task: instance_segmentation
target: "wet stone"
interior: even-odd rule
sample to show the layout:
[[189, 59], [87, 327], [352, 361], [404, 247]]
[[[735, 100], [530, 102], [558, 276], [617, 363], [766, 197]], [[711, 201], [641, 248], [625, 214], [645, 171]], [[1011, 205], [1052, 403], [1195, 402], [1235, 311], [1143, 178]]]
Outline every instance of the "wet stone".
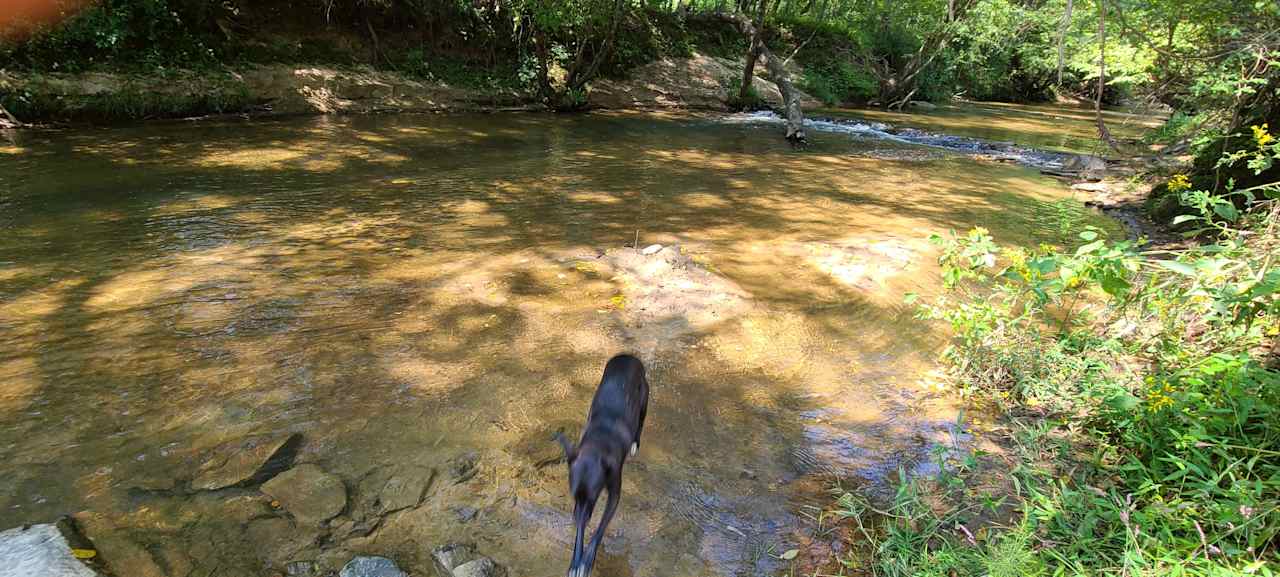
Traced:
[[252, 519], [272, 513], [269, 504], [257, 493], [248, 493], [229, 496], [219, 493], [200, 493], [195, 495], [190, 499], [177, 504], [183, 511], [202, 519], [213, 519], [240, 524], [248, 523]]
[[316, 573], [316, 564], [311, 561], [294, 561], [285, 565], [285, 574], [291, 577], [304, 577], [312, 575]]
[[322, 574], [327, 576], [331, 576], [335, 574], [351, 560], [355, 557], [354, 553], [344, 548], [340, 547], [321, 551], [315, 559], [316, 570], [318, 574]]
[[438, 577], [453, 577], [454, 569], [475, 559], [476, 553], [471, 545], [455, 543], [450, 543], [434, 550], [432, 556], [436, 566]]
[[457, 456], [449, 461], [448, 467], [450, 477], [454, 484], [459, 484], [467, 481], [474, 477], [478, 471], [478, 465], [479, 457], [477, 453], [473, 452], [468, 452]]
[[272, 438], [256, 438], [240, 441], [223, 450], [223, 454], [212, 458], [203, 465], [200, 472], [192, 482], [192, 487], [201, 490], [215, 490], [243, 484], [254, 484], [264, 481], [287, 467], [302, 439], [299, 434]]
[[407, 577], [406, 573], [401, 570], [393, 561], [385, 557], [369, 556], [361, 556], [353, 559], [346, 564], [339, 573], [339, 577]]
[[0, 577], [95, 577], [97, 573], [75, 558], [66, 539], [54, 524], [40, 524], [26, 527], [19, 527], [0, 532]]
[[1105, 192], [1109, 192], [1110, 188], [1106, 183], [1098, 182], [1084, 182], [1071, 185], [1071, 189], [1080, 190], [1088, 192], [1096, 192], [1100, 193]]
[[479, 512], [477, 508], [466, 506], [451, 507], [451, 510], [457, 519], [461, 522], [466, 523], [472, 521], [477, 517]]
[[194, 566], [192, 561], [188, 555], [180, 549], [178, 545], [174, 543], [165, 543], [158, 548], [154, 553], [156, 561], [162, 566], [164, 573], [170, 577], [188, 577], [194, 570]]
[[272, 565], [280, 566], [299, 559], [299, 555], [315, 545], [321, 535], [316, 527], [296, 527], [287, 519], [277, 517], [253, 520], [248, 526], [246, 532], [252, 546], [257, 550], [259, 558]]
[[112, 537], [95, 541], [100, 557], [114, 575], [134, 577], [166, 577], [166, 574], [149, 552], [141, 546], [131, 540], [120, 537]]
[[345, 486], [339, 478], [322, 470], [319, 466], [312, 464], [304, 464], [280, 474], [263, 484], [261, 491], [279, 501], [284, 509], [288, 511], [302, 524], [317, 525], [338, 515], [345, 508], [347, 498]]
[[401, 510], [416, 507], [422, 502], [435, 477], [435, 471], [431, 468], [415, 466], [403, 466], [386, 469], [379, 469], [367, 475], [360, 481], [354, 501], [354, 517], [362, 519], [372, 516], [380, 516]]
[[505, 569], [487, 557], [483, 557], [469, 562], [455, 568], [452, 572], [452, 577], [505, 577], [506, 573]]

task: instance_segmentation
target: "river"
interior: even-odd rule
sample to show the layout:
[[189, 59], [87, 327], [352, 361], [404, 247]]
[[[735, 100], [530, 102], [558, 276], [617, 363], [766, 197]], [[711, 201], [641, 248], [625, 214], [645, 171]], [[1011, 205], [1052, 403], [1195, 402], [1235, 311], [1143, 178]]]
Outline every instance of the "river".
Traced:
[[[19, 132], [0, 145], [0, 529], [77, 513], [172, 576], [283, 574], [289, 562], [340, 563], [355, 553], [386, 555], [417, 576], [430, 572], [430, 549], [449, 541], [469, 541], [517, 575], [555, 575], [567, 568], [571, 534], [566, 473], [550, 435], [578, 430], [605, 361], [617, 351], [633, 351], [647, 363], [652, 392], [643, 448], [627, 466], [621, 507], [598, 563], [598, 574], [691, 576], [771, 573], [786, 565], [775, 557], [812, 526], [803, 513], [835, 479], [872, 494], [885, 490], [899, 471], [930, 475], [935, 447], [972, 447], [957, 401], [936, 388], [935, 359], [945, 340], [939, 328], [917, 320], [902, 294], [940, 290], [928, 235], [983, 225], [1003, 244], [1069, 243], [1081, 225], [1116, 226], [1034, 167], [916, 143], [814, 129], [808, 150], [792, 151], [772, 124], [694, 115], [616, 113], [569, 116], [529, 114], [400, 115], [177, 123]], [[303, 523], [251, 484], [209, 491], [197, 480], [232, 456], [292, 434], [301, 435], [294, 464], [312, 463], [342, 480], [349, 499], [338, 517], [318, 525]], [[422, 496], [396, 511], [379, 510], [369, 479], [417, 482]], [[667, 248], [650, 256], [635, 251], [653, 243]]]

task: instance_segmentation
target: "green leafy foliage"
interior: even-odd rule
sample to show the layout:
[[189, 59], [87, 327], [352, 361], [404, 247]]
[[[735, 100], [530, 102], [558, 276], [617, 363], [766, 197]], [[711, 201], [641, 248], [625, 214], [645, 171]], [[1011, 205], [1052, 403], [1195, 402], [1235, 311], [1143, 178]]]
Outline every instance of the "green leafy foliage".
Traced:
[[[1280, 339], [1280, 239], [1275, 224], [1280, 208], [1270, 197], [1280, 192], [1280, 183], [1254, 188], [1238, 203], [1191, 187], [1186, 179], [1179, 181], [1195, 233], [1209, 242], [1176, 251], [1145, 250], [1136, 242], [1107, 240], [1100, 231], [1085, 229], [1074, 248], [1001, 249], [984, 229], [975, 229], [964, 236], [934, 237], [947, 294], [919, 305], [922, 318], [946, 321], [954, 337], [944, 356], [958, 391], [1006, 416], [1013, 466], [1009, 473], [1016, 503], [1003, 526], [987, 525], [981, 543], [948, 528], [984, 522], [971, 509], [975, 490], [965, 485], [984, 476], [946, 462], [941, 482], [919, 479], [906, 482], [883, 523], [865, 533], [875, 545], [870, 555], [881, 575], [997, 574], [996, 561], [1009, 561], [1015, 574], [1116, 575], [1275, 575], [1277, 563], [1270, 550], [1280, 535], [1280, 404], [1280, 372], [1258, 357]], [[1280, 155], [1260, 132], [1252, 163], [1259, 170]], [[839, 508], [861, 514], [854, 498], [845, 498]], [[943, 494], [932, 500], [920, 497], [930, 488]]]

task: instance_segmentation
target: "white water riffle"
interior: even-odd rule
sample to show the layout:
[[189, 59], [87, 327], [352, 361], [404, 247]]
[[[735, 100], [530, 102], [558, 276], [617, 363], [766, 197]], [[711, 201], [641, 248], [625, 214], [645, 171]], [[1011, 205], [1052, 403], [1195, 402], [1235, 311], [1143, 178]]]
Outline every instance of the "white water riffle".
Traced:
[[[1005, 142], [999, 142], [967, 137], [933, 133], [913, 128], [896, 128], [888, 124], [847, 119], [821, 119], [805, 118], [805, 126], [812, 131], [842, 134], [860, 138], [878, 139], [942, 149], [962, 153], [1015, 162], [1038, 169], [1057, 170], [1062, 168], [1069, 154], [1041, 150]], [[722, 121], [729, 124], [781, 124], [786, 121], [772, 110], [726, 115]]]

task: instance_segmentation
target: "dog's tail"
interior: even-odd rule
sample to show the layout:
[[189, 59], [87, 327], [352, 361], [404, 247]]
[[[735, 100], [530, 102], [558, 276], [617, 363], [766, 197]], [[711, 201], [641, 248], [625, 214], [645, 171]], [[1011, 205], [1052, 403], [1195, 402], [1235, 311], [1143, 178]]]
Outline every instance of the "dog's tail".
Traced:
[[576, 456], [577, 450], [571, 442], [564, 436], [563, 431], [557, 431], [554, 436], [553, 439], [559, 442], [564, 452], [565, 458], [567, 462], [572, 463]]

